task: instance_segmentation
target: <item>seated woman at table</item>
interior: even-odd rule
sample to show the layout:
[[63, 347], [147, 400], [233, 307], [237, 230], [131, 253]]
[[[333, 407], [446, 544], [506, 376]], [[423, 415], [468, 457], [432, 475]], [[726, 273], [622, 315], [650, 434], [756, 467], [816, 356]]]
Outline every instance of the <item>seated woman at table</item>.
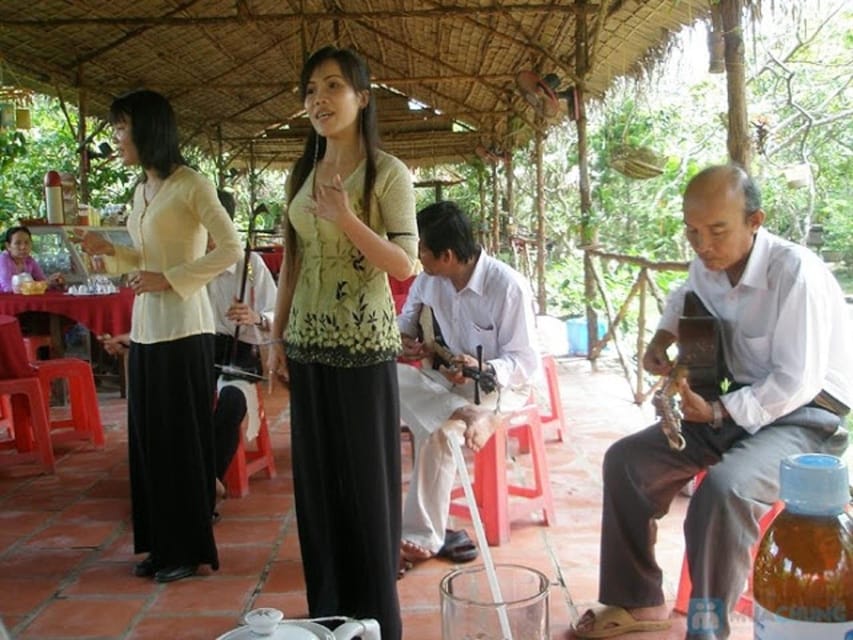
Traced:
[[30, 230], [25, 226], [16, 226], [8, 229], [5, 235], [5, 249], [0, 254], [0, 292], [13, 292], [12, 281], [13, 276], [20, 273], [28, 273], [34, 281], [48, 281], [49, 285], [58, 285], [63, 283], [63, 277], [61, 273], [56, 273], [46, 277], [41, 268], [31, 254], [32, 248], [32, 236]]

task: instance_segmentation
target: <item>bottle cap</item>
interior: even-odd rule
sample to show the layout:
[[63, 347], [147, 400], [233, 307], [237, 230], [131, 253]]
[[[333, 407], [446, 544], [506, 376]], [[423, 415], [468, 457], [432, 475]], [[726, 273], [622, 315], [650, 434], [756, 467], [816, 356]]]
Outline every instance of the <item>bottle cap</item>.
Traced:
[[45, 174], [44, 181], [44, 185], [47, 187], [55, 187], [53, 186], [61, 187], [61, 183], [62, 185], [60, 174], [56, 171], [49, 171]]
[[800, 454], [787, 457], [781, 462], [780, 471], [781, 497], [788, 511], [804, 515], [829, 516], [842, 512], [850, 498], [847, 466], [843, 460], [835, 456], [823, 454]]

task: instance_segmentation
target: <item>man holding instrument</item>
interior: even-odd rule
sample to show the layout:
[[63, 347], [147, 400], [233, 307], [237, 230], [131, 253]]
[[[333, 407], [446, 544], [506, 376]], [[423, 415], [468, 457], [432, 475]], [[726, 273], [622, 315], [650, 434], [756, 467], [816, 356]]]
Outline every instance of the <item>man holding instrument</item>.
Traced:
[[687, 282], [670, 297], [656, 333], [643, 359], [644, 368], [655, 374], [669, 375], [673, 364], [665, 352], [688, 328], [679, 322], [687, 292], [692, 292], [718, 321], [727, 372], [712, 394], [699, 395], [685, 379], [677, 383], [681, 398], [683, 449], [670, 443], [658, 424], [612, 444], [603, 462], [604, 486], [599, 599], [606, 607], [587, 611], [574, 626], [574, 638], [601, 638], [628, 634], [632, 638], [655, 638], [671, 624], [662, 589], [662, 574], [654, 555], [656, 520], [665, 514], [679, 489], [703, 469], [708, 473], [690, 501], [684, 528], [692, 588], [686, 638], [727, 638], [730, 633], [729, 616], [743, 590], [751, 565], [750, 549], [758, 537], [758, 520], [779, 496], [779, 464], [788, 455], [810, 452], [842, 455], [849, 439], [842, 421], [853, 401], [853, 341], [848, 310], [840, 287], [824, 263], [809, 250], [781, 239], [761, 227], [765, 217], [756, 185], [743, 169], [735, 166], [714, 166], [700, 172], [688, 183], [682, 204], [686, 236], [697, 255], [690, 266]]
[[416, 277], [398, 320], [405, 357], [414, 361], [444, 353], [446, 361], [419, 369], [405, 364], [398, 365], [401, 417], [412, 432], [416, 449], [416, 460], [403, 514], [401, 568], [440, 555], [457, 562], [475, 559], [477, 550], [465, 532], [446, 532], [456, 468], [445, 430], [455, 427], [464, 434], [465, 444], [477, 452], [493, 434], [499, 413], [520, 407], [529, 399], [529, 382], [540, 366], [536, 345], [532, 297], [528, 283], [517, 271], [489, 256], [475, 243], [469, 219], [455, 203], [446, 201], [433, 204], [418, 212], [419, 255], [424, 271]]
[[[245, 416], [249, 416], [246, 438], [250, 440], [256, 436], [259, 428], [257, 395], [253, 383], [263, 375], [260, 346], [269, 339], [268, 334], [272, 322], [277, 292], [275, 281], [263, 260], [257, 253], [251, 252], [248, 238], [243, 258], [208, 283], [207, 288], [213, 309], [216, 330], [215, 343], [215, 362], [221, 370], [217, 384], [218, 396], [214, 411], [215, 455], [217, 486], [217, 496], [221, 498], [225, 496], [224, 477], [240, 441], [240, 427]], [[218, 197], [233, 221], [235, 212], [234, 195], [219, 189]], [[238, 374], [227, 374], [232, 370]]]

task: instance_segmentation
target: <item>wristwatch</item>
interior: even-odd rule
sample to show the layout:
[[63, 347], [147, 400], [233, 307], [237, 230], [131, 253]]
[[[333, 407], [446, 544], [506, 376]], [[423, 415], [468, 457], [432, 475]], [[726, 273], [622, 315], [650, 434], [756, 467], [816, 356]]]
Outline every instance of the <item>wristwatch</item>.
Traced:
[[268, 331], [269, 328], [267, 318], [263, 313], [259, 314], [260, 319], [255, 325], [262, 331]]
[[722, 403], [718, 400], [709, 402], [712, 410], [712, 421], [708, 423], [713, 429], [718, 430], [723, 426], [724, 415]]

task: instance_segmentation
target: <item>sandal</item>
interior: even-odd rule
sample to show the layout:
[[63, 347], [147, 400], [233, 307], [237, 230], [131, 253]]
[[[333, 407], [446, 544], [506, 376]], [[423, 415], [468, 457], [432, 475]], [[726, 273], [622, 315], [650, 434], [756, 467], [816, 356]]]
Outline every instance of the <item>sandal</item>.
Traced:
[[445, 558], [455, 563], [463, 563], [472, 561], [478, 557], [478, 549], [465, 530], [446, 530], [445, 541], [444, 545], [436, 555], [439, 557]]
[[402, 579], [405, 575], [405, 573], [413, 568], [413, 563], [404, 559], [401, 555], [400, 560], [398, 567], [397, 580]]

